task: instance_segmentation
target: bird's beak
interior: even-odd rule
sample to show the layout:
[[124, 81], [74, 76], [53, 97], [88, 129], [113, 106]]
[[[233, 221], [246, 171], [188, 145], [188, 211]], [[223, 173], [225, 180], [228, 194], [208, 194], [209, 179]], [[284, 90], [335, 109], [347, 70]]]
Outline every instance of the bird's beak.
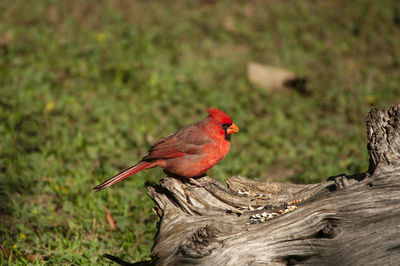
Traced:
[[228, 135], [231, 134], [239, 132], [239, 128], [236, 124], [232, 123], [232, 125], [227, 129], [227, 133]]

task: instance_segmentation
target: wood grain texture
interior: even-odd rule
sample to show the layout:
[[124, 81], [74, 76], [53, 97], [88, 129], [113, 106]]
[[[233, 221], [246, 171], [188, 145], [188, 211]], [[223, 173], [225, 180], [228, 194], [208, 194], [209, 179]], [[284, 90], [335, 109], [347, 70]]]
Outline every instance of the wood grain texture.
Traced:
[[150, 196], [156, 204], [154, 211], [158, 218], [158, 229], [151, 255], [152, 261], [147, 264], [164, 265], [289, 265], [301, 264], [324, 265], [400, 265], [400, 139], [399, 134], [400, 104], [388, 109], [372, 109], [367, 118], [368, 149], [370, 156], [370, 167], [366, 173], [333, 176], [318, 184], [308, 185], [299, 185], [287, 183], [272, 183], [235, 176], [226, 180], [227, 187], [207, 176], [197, 180], [205, 186], [197, 187], [183, 179], [168, 177], [161, 180], [160, 184], [147, 184]]

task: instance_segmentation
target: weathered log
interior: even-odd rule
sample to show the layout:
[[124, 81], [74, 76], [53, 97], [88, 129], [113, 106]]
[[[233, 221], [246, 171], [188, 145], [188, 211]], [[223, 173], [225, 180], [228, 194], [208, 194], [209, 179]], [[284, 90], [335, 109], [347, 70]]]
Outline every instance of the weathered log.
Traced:
[[310, 185], [299, 185], [287, 183], [272, 183], [235, 176], [226, 180], [227, 187], [205, 176], [199, 180], [205, 187], [198, 187], [179, 179], [170, 177], [164, 178], [160, 184], [148, 184], [149, 195], [156, 204], [154, 210], [158, 218], [158, 230], [151, 254], [152, 260], [149, 264], [162, 265], [182, 265], [189, 264], [212, 265], [280, 265], [289, 264], [340, 265], [400, 265], [400, 104], [388, 109], [372, 109], [367, 118], [368, 151], [370, 155], [370, 166], [366, 173], [350, 175], [344, 174], [332, 177], [322, 183]]

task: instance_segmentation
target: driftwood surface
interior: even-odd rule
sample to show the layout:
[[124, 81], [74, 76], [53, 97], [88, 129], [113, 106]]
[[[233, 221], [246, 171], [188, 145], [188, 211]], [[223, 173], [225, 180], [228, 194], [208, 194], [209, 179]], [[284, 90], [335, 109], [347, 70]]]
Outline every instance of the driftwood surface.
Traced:
[[151, 255], [153, 261], [140, 263], [160, 265], [289, 265], [302, 264], [325, 265], [400, 265], [400, 105], [396, 105], [388, 109], [372, 109], [367, 118], [368, 151], [370, 156], [370, 166], [366, 173], [350, 175], [344, 174], [332, 177], [322, 183], [310, 185], [299, 185], [287, 183], [272, 183], [235, 176], [226, 180], [227, 187], [207, 176], [197, 180], [205, 186], [198, 187], [184, 180], [170, 177], [164, 178], [160, 184], [148, 184], [149, 195], [157, 205], [153, 208], [158, 218], [158, 229]]

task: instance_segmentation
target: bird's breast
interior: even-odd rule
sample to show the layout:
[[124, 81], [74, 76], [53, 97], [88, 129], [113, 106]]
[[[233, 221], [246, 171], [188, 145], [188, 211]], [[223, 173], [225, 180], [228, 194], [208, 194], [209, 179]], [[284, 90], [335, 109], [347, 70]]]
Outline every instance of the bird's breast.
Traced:
[[216, 142], [211, 142], [204, 147], [204, 152], [197, 160], [200, 169], [201, 168], [202, 173], [206, 172], [208, 170], [225, 157], [226, 155], [229, 151], [230, 146], [230, 142], [228, 141], [221, 142], [219, 141], [214, 141]]

